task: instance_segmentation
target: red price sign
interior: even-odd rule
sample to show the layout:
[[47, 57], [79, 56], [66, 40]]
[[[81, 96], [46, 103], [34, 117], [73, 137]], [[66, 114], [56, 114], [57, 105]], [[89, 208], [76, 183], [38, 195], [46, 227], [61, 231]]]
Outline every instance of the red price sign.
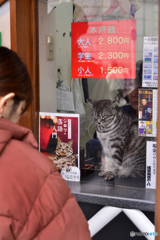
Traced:
[[135, 78], [136, 76], [136, 19], [130, 19], [128, 20], [121, 20], [93, 22], [82, 22], [72, 23], [72, 78]]

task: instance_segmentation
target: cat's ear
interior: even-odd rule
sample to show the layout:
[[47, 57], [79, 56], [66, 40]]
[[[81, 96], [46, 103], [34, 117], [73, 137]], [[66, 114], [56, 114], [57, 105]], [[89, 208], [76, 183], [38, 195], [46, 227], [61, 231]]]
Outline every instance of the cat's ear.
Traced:
[[117, 106], [117, 102], [116, 101], [112, 101], [111, 104], [112, 108], [115, 108]]
[[57, 144], [60, 144], [62, 142], [58, 136], [57, 139]]
[[109, 106], [113, 109], [111, 110], [116, 110], [118, 107], [118, 105], [116, 101], [111, 101], [111, 105]]
[[116, 109], [120, 107], [120, 105], [117, 101], [113, 101], [112, 108], [115, 108]]
[[93, 106], [96, 102], [96, 100], [91, 99], [87, 99], [87, 101], [93, 108]]
[[72, 148], [74, 140], [72, 140], [68, 142], [68, 145]]
[[112, 107], [112, 111], [115, 115], [118, 111], [119, 113], [119, 106], [118, 102], [114, 101], [113, 102]]

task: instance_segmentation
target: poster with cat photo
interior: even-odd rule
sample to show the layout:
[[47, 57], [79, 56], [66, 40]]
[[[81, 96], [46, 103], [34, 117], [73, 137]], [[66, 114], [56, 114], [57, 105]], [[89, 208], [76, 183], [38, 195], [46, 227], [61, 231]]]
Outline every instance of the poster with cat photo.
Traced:
[[138, 114], [139, 118], [139, 136], [154, 137], [156, 137], [157, 133], [157, 121], [158, 103], [158, 90], [156, 89], [139, 89], [138, 109], [139, 110]]
[[57, 169], [65, 180], [74, 181], [80, 181], [80, 165], [79, 142], [79, 114], [73, 114], [55, 113], [39, 112], [39, 149], [44, 155], [48, 157], [51, 162], [55, 165]]

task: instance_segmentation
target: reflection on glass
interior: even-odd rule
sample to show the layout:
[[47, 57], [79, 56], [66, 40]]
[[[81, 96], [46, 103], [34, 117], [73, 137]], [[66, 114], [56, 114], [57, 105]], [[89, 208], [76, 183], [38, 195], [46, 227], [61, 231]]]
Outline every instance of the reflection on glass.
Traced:
[[[139, 0], [103, 1], [71, 0], [69, 4], [72, 11], [68, 11], [65, 4], [69, 1], [55, 1], [54, 8], [51, 14], [55, 12], [56, 20], [55, 34], [56, 50], [56, 69], [61, 67], [62, 79], [66, 85], [71, 85], [74, 98], [75, 112], [80, 114], [81, 139], [80, 144], [84, 151], [83, 165], [83, 180], [90, 178], [91, 180], [106, 184], [114, 182], [116, 184], [138, 187], [145, 187], [146, 161], [146, 140], [155, 140], [155, 136], [151, 138], [153, 130], [153, 124], [150, 118], [148, 119], [140, 118], [140, 113], [143, 117], [142, 103], [140, 107], [139, 96], [139, 90], [142, 89], [143, 76], [147, 76], [146, 82], [151, 80], [147, 77], [153, 73], [155, 82], [158, 75], [158, 55], [157, 44], [152, 54], [147, 49], [144, 56], [143, 53], [144, 37], [158, 36], [158, 0], [152, 2]], [[69, 22], [70, 27], [72, 24], [70, 43], [66, 41], [68, 35], [67, 28], [62, 28]], [[142, 126], [148, 133], [148, 138], [139, 135], [139, 130]], [[59, 10], [63, 4], [62, 10], [66, 9], [65, 16], [65, 24]], [[152, 65], [147, 59], [154, 56], [154, 71], [151, 71]], [[72, 75], [70, 80], [68, 72], [68, 64], [71, 58], [70, 68]], [[72, 45], [72, 50], [69, 56], [68, 51]], [[66, 58], [68, 61], [66, 65]]]

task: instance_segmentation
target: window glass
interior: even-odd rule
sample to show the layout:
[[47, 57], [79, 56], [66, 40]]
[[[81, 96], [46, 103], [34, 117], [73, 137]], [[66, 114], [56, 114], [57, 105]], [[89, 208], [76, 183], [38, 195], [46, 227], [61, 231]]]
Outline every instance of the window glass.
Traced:
[[[81, 181], [88, 181], [95, 184], [119, 185], [144, 188], [155, 188], [156, 144], [157, 116], [158, 58], [158, 0], [151, 1], [145, 0], [97, 1], [77, 0], [69, 1], [39, 1], [39, 44], [40, 66], [40, 113], [48, 113], [48, 119], [46, 114], [42, 114], [39, 124], [46, 128], [42, 135], [49, 136], [43, 141], [45, 147], [39, 147], [58, 167], [61, 162], [60, 172], [64, 167], [67, 173], [71, 166], [78, 166], [81, 170]], [[72, 153], [72, 165], [69, 165], [67, 155], [63, 156], [63, 161], [57, 159], [56, 148], [57, 142], [61, 143], [61, 149], [64, 142], [59, 138], [61, 129], [59, 123], [68, 119], [65, 115], [61, 117], [57, 114], [79, 114], [80, 130], [74, 130], [71, 135], [73, 139], [64, 143], [69, 144], [68, 148], [76, 149]], [[80, 138], [80, 144], [75, 148], [75, 141], [77, 144], [77, 133]], [[153, 159], [146, 163], [146, 159]], [[55, 116], [58, 120], [55, 124]], [[75, 180], [71, 178], [66, 180]]]

